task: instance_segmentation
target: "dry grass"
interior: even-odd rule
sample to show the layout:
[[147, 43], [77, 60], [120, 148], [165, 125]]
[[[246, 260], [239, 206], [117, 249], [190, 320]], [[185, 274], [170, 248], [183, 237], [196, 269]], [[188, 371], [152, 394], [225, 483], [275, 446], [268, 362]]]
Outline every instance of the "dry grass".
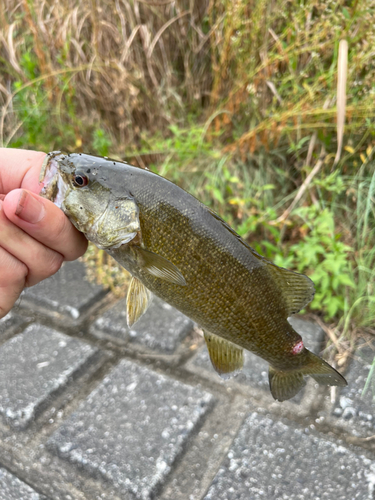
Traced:
[[[375, 0], [356, 0], [349, 6], [330, 0], [291, 2], [282, 0], [97, 0], [78, 2], [71, 0], [1, 0], [0, 5], [0, 144], [49, 150], [63, 148], [72, 151], [96, 152], [137, 159], [141, 165], [149, 164], [211, 205], [246, 238], [251, 234], [253, 247], [260, 241], [264, 250], [285, 256], [288, 246], [306, 240], [297, 211], [301, 204], [328, 210], [335, 216], [333, 244], [342, 239], [350, 246], [351, 272], [357, 287], [352, 292], [343, 286], [336, 294], [345, 297], [344, 333], [355, 316], [357, 324], [368, 326], [375, 316], [373, 297], [374, 271], [374, 199], [375, 97], [374, 32]], [[348, 42], [347, 56], [338, 65], [340, 39]], [[113, 278], [112, 286], [118, 286], [116, 272], [110, 263], [102, 263]], [[94, 144], [95, 131], [99, 140]]]
[[[123, 155], [141, 144], [144, 136], [159, 132], [166, 135], [171, 124], [186, 124], [186, 117], [193, 115], [207, 120], [209, 130], [219, 132], [226, 152], [239, 154], [244, 161], [260, 148], [271, 150], [287, 143], [299, 144], [302, 139], [315, 131], [327, 136], [336, 130], [336, 74], [339, 40], [344, 37], [349, 43], [347, 131], [358, 132], [374, 114], [373, 99], [374, 70], [372, 48], [375, 43], [373, 25], [375, 1], [356, 1], [350, 9], [331, 1], [309, 2], [299, 5], [281, 0], [141, 0], [93, 0], [79, 3], [72, 0], [3, 0], [0, 5], [0, 95], [1, 115], [0, 142], [7, 145], [22, 132], [22, 123], [13, 112], [17, 105], [13, 98], [39, 82], [44, 96], [36, 103], [51, 111], [62, 127], [69, 127], [75, 136], [75, 144], [69, 144], [70, 150], [90, 145], [84, 131], [95, 123], [104, 126], [115, 138], [117, 154]], [[328, 109], [323, 105], [328, 99], [331, 104]], [[317, 140], [316, 151], [321, 150]], [[336, 151], [335, 140], [331, 149]]]
[[[102, 121], [115, 133], [120, 144], [125, 145], [138, 140], [141, 130], [156, 131], [164, 128], [182, 114], [184, 106], [202, 101], [209, 92], [210, 84], [209, 58], [207, 40], [200, 27], [205, 9], [204, 2], [197, 2], [192, 6], [186, 1], [167, 2], [165, 6], [154, 5], [126, 0], [103, 0], [79, 3], [69, 0], [46, 2], [42, 0], [5, 1], [0, 9], [0, 36], [1, 56], [0, 101], [3, 106], [4, 123], [1, 140], [5, 142], [7, 136], [16, 125], [12, 112], [13, 82], [20, 81], [23, 88], [40, 77], [43, 82], [43, 89], [50, 103], [56, 106], [60, 116], [66, 108], [68, 100], [74, 99], [75, 111], [87, 121], [93, 120]], [[30, 54], [35, 64], [34, 76], [25, 70], [24, 54]]]

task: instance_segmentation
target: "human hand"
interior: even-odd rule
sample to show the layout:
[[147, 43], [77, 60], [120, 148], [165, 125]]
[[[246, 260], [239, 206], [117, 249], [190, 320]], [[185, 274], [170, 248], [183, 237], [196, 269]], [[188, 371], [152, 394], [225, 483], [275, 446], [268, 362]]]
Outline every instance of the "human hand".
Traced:
[[0, 148], [0, 318], [4, 317], [10, 310], [25, 287], [34, 285], [57, 272], [64, 261], [75, 260], [85, 252], [87, 247], [87, 241], [82, 233], [78, 232], [61, 210], [48, 200], [37, 196], [41, 189], [39, 182], [39, 175], [45, 154], [41, 152], [14, 149]]

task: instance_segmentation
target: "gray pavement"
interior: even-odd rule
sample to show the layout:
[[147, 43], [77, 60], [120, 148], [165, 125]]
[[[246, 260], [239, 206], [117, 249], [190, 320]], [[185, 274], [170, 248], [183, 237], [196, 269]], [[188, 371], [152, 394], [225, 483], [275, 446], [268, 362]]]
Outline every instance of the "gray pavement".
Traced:
[[[57, 275], [25, 292], [10, 314], [0, 321], [0, 500], [133, 500], [137, 499], [184, 500], [330, 500], [375, 499], [375, 429], [373, 387], [361, 394], [375, 354], [374, 346], [366, 345], [353, 357], [346, 374], [350, 386], [335, 391], [319, 387], [312, 381], [291, 401], [276, 403], [269, 394], [266, 362], [247, 353], [244, 374], [223, 382], [210, 365], [203, 340], [190, 320], [156, 298], [144, 317], [130, 331], [126, 325], [126, 300], [115, 300], [108, 291], [87, 281], [83, 263], [66, 263]], [[291, 321], [311, 350], [320, 353], [324, 345], [324, 332], [313, 323], [294, 317]]]

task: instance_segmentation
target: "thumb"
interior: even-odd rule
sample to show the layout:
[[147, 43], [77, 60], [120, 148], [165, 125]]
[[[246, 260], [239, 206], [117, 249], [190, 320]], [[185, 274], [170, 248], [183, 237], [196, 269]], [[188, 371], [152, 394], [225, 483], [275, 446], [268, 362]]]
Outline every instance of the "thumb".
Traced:
[[63, 212], [50, 201], [26, 190], [22, 189], [15, 189], [6, 195], [3, 204], [5, 214], [9, 220], [42, 244], [58, 252], [64, 256], [64, 260], [73, 260], [82, 255], [86, 251], [87, 245], [87, 241], [83, 234], [78, 231], [70, 222]]

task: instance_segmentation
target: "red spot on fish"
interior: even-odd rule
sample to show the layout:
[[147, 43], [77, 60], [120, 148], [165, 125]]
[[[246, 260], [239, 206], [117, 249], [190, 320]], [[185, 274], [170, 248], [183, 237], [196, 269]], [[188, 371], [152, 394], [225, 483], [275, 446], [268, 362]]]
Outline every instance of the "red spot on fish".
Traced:
[[292, 354], [294, 355], [298, 354], [303, 350], [304, 346], [303, 342], [302, 340], [295, 344], [292, 350]]

